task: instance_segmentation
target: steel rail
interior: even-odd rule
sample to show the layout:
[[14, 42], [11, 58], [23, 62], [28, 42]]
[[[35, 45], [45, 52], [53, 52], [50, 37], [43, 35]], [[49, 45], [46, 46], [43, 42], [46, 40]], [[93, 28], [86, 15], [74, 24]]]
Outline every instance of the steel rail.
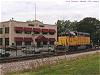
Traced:
[[98, 49], [93, 49], [81, 50], [75, 51], [71, 51], [64, 53], [66, 52], [62, 52], [54, 54], [55, 53], [51, 54], [47, 54], [49, 53], [43, 54], [38, 54], [25, 56], [11, 57], [0, 58], [0, 63], [8, 63], [12, 62], [21, 61], [33, 59], [37, 59], [49, 57], [59, 56], [67, 54], [65, 55], [68, 55], [73, 54], [86, 52], [93, 51], [100, 50], [100, 48], [96, 48]]

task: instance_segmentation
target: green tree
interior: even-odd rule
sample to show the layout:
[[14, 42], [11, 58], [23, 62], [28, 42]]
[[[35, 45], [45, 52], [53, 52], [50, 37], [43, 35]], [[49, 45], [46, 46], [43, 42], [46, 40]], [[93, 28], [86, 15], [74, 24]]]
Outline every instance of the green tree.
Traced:
[[82, 20], [78, 22], [76, 21], [71, 22], [70, 20], [64, 20], [66, 21], [62, 20], [58, 20], [57, 22], [58, 36], [60, 35], [64, 35], [66, 32], [66, 30], [76, 31], [90, 33], [91, 37], [91, 40], [95, 43], [93, 44], [98, 44], [98, 41], [100, 44], [100, 21], [98, 19], [90, 17], [87, 17]]
[[58, 35], [59, 37], [59, 35], [63, 35], [67, 32], [65, 31], [68, 30], [74, 31], [78, 28], [76, 28], [77, 21], [72, 22], [69, 20], [64, 20], [66, 21], [62, 20], [58, 20], [57, 23]]
[[100, 21], [95, 18], [87, 17], [85, 18], [79, 22], [78, 21], [77, 27], [77, 31], [90, 33], [91, 37], [91, 38], [95, 44], [99, 42], [97, 41], [100, 40], [100, 31], [99, 33], [100, 27]]

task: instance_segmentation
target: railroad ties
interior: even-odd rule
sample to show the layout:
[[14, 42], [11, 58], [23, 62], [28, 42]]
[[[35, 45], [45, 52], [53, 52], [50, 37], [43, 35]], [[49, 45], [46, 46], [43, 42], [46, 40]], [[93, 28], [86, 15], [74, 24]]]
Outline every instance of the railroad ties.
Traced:
[[100, 48], [95, 48], [97, 49], [94, 48], [92, 49], [82, 50], [71, 52], [62, 53], [58, 53], [48, 54], [49, 53], [43, 54], [37, 54], [25, 56], [14, 57], [10, 57], [0, 58], [0, 63], [7, 63], [19, 61], [28, 60], [33, 59], [37, 59], [49, 57], [59, 56], [67, 54], [65, 55], [67, 55], [79, 53], [93, 51], [100, 50]]

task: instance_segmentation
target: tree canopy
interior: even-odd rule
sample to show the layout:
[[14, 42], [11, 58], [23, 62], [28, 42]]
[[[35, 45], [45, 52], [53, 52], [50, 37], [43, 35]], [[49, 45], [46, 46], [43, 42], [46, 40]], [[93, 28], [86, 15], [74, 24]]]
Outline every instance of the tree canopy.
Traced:
[[72, 22], [69, 20], [64, 20], [66, 21], [62, 20], [58, 20], [57, 23], [58, 35], [58, 36], [61, 35], [66, 34], [64, 33], [68, 30], [72, 30], [71, 31], [78, 29], [76, 27], [77, 21]]
[[71, 22], [70, 20], [64, 20], [66, 21], [62, 20], [58, 20], [57, 22], [57, 26], [58, 28], [57, 27], [58, 31], [58, 36], [61, 35], [65, 34], [66, 30], [76, 31], [90, 33], [92, 41], [95, 43], [99, 43], [98, 42], [100, 43], [100, 21], [98, 19], [90, 17], [85, 17], [87, 18], [83, 18], [83, 20], [78, 21], [80, 22], [75, 21]]

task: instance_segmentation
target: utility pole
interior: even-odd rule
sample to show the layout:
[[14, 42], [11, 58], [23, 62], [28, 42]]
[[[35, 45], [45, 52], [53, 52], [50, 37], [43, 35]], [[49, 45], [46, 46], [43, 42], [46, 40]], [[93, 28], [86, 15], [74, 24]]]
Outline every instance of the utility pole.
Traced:
[[36, 1], [35, 3], [35, 22], [36, 20]]
[[3, 25], [3, 47], [5, 50], [5, 25]]

